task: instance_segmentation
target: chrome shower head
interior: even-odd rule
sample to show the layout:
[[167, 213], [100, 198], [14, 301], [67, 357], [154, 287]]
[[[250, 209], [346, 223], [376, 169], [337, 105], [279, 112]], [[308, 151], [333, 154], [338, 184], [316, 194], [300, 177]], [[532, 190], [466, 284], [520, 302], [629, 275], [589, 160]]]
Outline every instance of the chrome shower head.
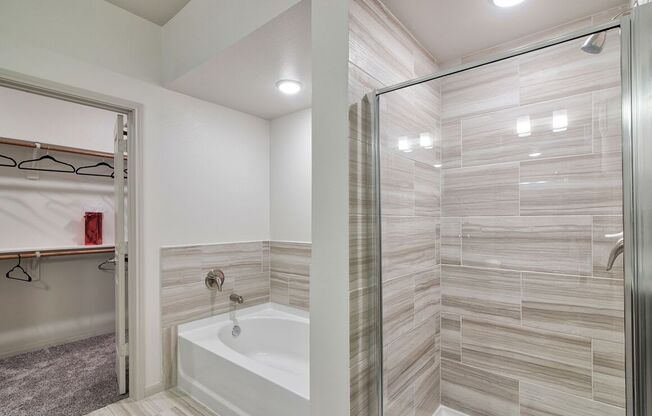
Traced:
[[586, 39], [581, 48], [583, 51], [592, 54], [598, 54], [602, 52], [606, 39], [606, 31], [595, 33], [591, 35]]

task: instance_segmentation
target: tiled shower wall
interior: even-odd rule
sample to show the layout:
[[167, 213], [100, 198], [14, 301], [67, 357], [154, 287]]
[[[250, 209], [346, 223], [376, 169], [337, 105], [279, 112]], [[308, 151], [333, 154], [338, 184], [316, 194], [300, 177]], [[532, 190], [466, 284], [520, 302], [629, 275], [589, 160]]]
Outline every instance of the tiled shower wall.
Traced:
[[[273, 302], [308, 310], [311, 243], [255, 241], [251, 242], [199, 245], [176, 247], [166, 247], [161, 249], [161, 321], [163, 345], [163, 370], [165, 386], [170, 387], [176, 385], [176, 368], [177, 328], [180, 324], [227, 312], [233, 307], [228, 297], [233, 293], [243, 296], [245, 302], [237, 308], [252, 306], [260, 303]], [[207, 289], [204, 282], [205, 276], [210, 269], [221, 269], [225, 275], [225, 281], [222, 292]]]
[[441, 318], [442, 334], [441, 403], [471, 415], [625, 415], [623, 265], [620, 259], [611, 273], [606, 271], [606, 258], [622, 232], [622, 168], [620, 118], [620, 40], [617, 31], [611, 31], [601, 55], [589, 55], [580, 50], [582, 39], [446, 78], [441, 81], [442, 148], [443, 158], [441, 213]]
[[[382, 179], [383, 205], [383, 265], [384, 313], [385, 415], [416, 415], [431, 416], [439, 405], [439, 265], [438, 254], [439, 184], [440, 156], [435, 142], [428, 149], [417, 146], [411, 154], [399, 153], [394, 144], [386, 141], [383, 145]], [[375, 414], [373, 406], [376, 399], [374, 387], [373, 324], [375, 320], [372, 309], [377, 288], [373, 279], [373, 216], [371, 126], [371, 102], [364, 96], [374, 89], [434, 72], [437, 68], [435, 61], [390, 13], [377, 0], [353, 0], [350, 9], [349, 85], [350, 155], [350, 210], [351, 394], [351, 416]], [[425, 134], [434, 141], [438, 136], [439, 115], [438, 106], [426, 105], [439, 102], [439, 88], [428, 85], [411, 92], [409, 98], [398, 103], [393, 134], [415, 136]]]
[[[617, 261], [614, 273], [605, 272], [605, 261], [622, 228], [620, 184], [620, 117], [617, 36], [611, 33], [605, 53], [593, 58], [579, 52], [579, 42], [446, 79], [443, 84], [430, 83], [384, 96], [381, 101], [383, 265], [383, 298], [385, 415], [430, 415], [439, 402], [472, 415], [624, 415], [624, 390], [622, 261]], [[354, 0], [351, 5], [349, 78], [351, 198], [351, 415], [376, 414], [369, 404], [375, 401], [373, 355], [373, 300], [376, 294], [372, 276], [373, 199], [372, 186], [371, 104], [363, 95], [375, 89], [436, 71], [436, 64], [377, 0]], [[462, 63], [605, 21], [619, 12], [619, 7], [462, 58]], [[515, 140], [516, 119], [530, 115], [529, 141]], [[550, 132], [553, 111], [565, 109], [568, 123], [564, 131]], [[421, 147], [420, 134], [434, 132], [434, 149]], [[411, 152], [399, 150], [399, 139], [407, 138]], [[423, 202], [439, 200], [439, 207]]]

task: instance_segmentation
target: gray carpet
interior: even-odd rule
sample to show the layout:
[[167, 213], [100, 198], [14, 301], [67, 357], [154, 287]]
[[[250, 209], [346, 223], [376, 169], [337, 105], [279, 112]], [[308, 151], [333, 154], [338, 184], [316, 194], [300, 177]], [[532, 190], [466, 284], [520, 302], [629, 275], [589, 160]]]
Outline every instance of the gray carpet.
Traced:
[[0, 416], [80, 416], [124, 398], [118, 395], [115, 368], [115, 343], [113, 333], [45, 349], [0, 360]]

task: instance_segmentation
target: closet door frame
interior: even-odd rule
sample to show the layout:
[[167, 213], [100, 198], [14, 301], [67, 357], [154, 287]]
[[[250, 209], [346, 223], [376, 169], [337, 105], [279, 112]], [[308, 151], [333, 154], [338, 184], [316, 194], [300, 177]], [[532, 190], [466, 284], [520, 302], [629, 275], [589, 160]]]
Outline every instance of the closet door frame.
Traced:
[[129, 339], [128, 347], [129, 361], [129, 397], [137, 400], [163, 389], [161, 384], [145, 388], [145, 371], [144, 330], [146, 326], [144, 308], [145, 289], [143, 279], [143, 265], [142, 256], [144, 252], [142, 238], [143, 233], [142, 192], [142, 176], [141, 171], [143, 156], [141, 135], [143, 111], [142, 104], [34, 77], [0, 68], [0, 86], [110, 111], [126, 116], [129, 128], [128, 153], [128, 186], [130, 198], [128, 209], [128, 251], [130, 268], [128, 281]]

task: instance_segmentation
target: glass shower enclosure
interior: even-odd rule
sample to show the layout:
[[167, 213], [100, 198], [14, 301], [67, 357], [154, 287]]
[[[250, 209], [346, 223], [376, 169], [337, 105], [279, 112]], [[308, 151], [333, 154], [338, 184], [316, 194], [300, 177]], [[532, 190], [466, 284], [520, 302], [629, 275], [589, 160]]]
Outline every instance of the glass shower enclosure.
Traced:
[[638, 248], [634, 243], [635, 194], [630, 125], [631, 82], [630, 17], [503, 55], [376, 91], [374, 128], [378, 227], [378, 337], [377, 341], [379, 406], [383, 415], [554, 415], [634, 415], [634, 403], [633, 369], [638, 365], [632, 333], [636, 320], [636, 278], [632, 269]]

